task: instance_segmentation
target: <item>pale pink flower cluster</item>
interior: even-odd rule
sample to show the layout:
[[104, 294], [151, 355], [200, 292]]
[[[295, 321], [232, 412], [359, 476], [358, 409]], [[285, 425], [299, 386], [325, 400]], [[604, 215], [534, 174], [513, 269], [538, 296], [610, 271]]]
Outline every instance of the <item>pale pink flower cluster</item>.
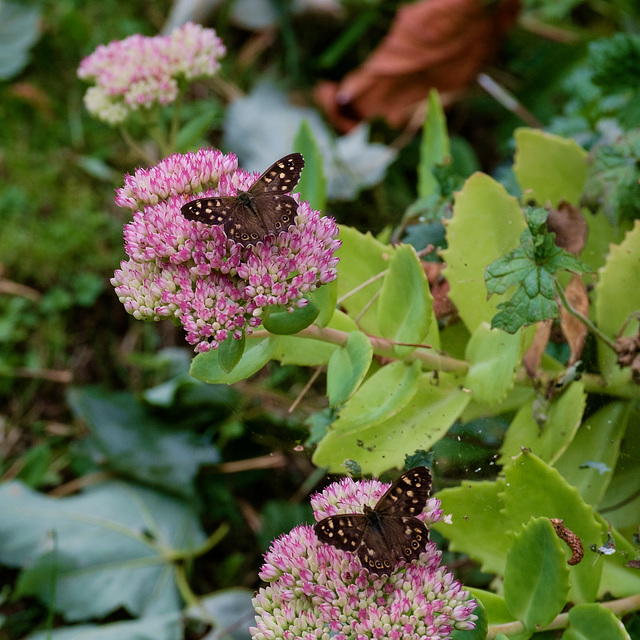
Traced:
[[[445, 567], [440, 566], [440, 553], [433, 542], [429, 542], [425, 551], [415, 563], [400, 563], [388, 577], [373, 574], [363, 567], [356, 555], [320, 542], [310, 526], [301, 525], [274, 541], [266, 555], [259, 577], [269, 584], [260, 589], [253, 600], [257, 624], [251, 630], [253, 640], [348, 640], [352, 639], [429, 640], [444, 640], [450, 638], [454, 630], [469, 630], [475, 628], [477, 603]], [[310, 499], [316, 520], [338, 513], [362, 512], [364, 504], [373, 507], [389, 486], [376, 480], [355, 482], [348, 478], [333, 484]], [[442, 515], [439, 500], [431, 498], [420, 518], [429, 524], [438, 521]]]
[[194, 198], [215, 195], [235, 195], [238, 189], [247, 190], [259, 176], [237, 169], [237, 158], [212, 149], [203, 149], [193, 153], [172, 155], [150, 169], [141, 168], [126, 177], [124, 187], [117, 190], [116, 204], [134, 211], [133, 220], [125, 226], [124, 235], [128, 260], [122, 262], [111, 281], [126, 310], [136, 318], [147, 320], [173, 319], [184, 327], [187, 341], [199, 352], [217, 348], [230, 334], [239, 339], [260, 325], [264, 308], [280, 304], [290, 311], [308, 304], [305, 295], [336, 278], [338, 258], [334, 255], [340, 244], [337, 225], [331, 218], [323, 217], [304, 201], [299, 203], [295, 225], [276, 236], [267, 236], [264, 242], [246, 248], [227, 239], [222, 228], [187, 220], [181, 213], [181, 207]]
[[82, 60], [77, 74], [81, 78], [95, 84], [86, 91], [84, 99], [87, 110], [101, 120], [113, 125], [123, 122], [134, 110], [172, 103], [177, 98], [180, 88], [179, 82], [214, 76], [220, 65], [219, 60], [227, 51], [215, 31], [193, 23], [186, 23], [169, 34], [152, 37], [134, 35], [122, 40], [99, 46], [92, 54]]

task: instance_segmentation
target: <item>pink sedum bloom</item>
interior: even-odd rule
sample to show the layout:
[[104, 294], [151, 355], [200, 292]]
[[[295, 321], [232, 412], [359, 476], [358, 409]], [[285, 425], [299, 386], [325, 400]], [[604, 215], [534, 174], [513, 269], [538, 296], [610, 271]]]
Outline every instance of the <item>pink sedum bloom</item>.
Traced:
[[[440, 553], [431, 541], [418, 560], [409, 564], [400, 562], [388, 576], [380, 576], [365, 569], [356, 554], [320, 542], [310, 526], [301, 525], [274, 541], [266, 555], [260, 576], [268, 585], [260, 589], [253, 600], [257, 623], [251, 630], [253, 640], [339, 640], [388, 638], [394, 640], [446, 640], [456, 630], [474, 629], [477, 617], [473, 612], [477, 604], [440, 562]], [[389, 486], [376, 480], [358, 482], [346, 479], [331, 485], [310, 500], [317, 520], [339, 513], [361, 512], [365, 503], [373, 508]], [[428, 524], [439, 521], [442, 516], [439, 500], [430, 498], [420, 518]]]
[[134, 211], [133, 219], [124, 229], [125, 247], [129, 259], [122, 262], [111, 281], [127, 312], [139, 319], [152, 320], [171, 318], [184, 327], [187, 340], [199, 353], [217, 347], [230, 335], [239, 338], [250, 335], [260, 324], [264, 308], [280, 304], [291, 311], [307, 304], [304, 295], [337, 278], [338, 227], [331, 218], [322, 217], [304, 201], [299, 203], [295, 224], [286, 231], [247, 248], [227, 239], [222, 228], [188, 220], [181, 214], [181, 207], [190, 200], [211, 195], [235, 195], [238, 189], [247, 190], [259, 176], [237, 169], [237, 158], [212, 149], [203, 149], [194, 153], [174, 154], [149, 169], [140, 168], [132, 175], [126, 175], [124, 186], [116, 191], [116, 204]]
[[78, 70], [78, 77], [95, 84], [87, 90], [84, 99], [87, 110], [101, 120], [113, 125], [122, 123], [134, 110], [172, 103], [179, 94], [179, 81], [213, 76], [220, 67], [219, 59], [225, 55], [226, 49], [214, 31], [193, 23], [186, 23], [169, 34], [152, 37], [134, 35], [120, 41], [114, 41], [107, 45], [101, 45], [89, 56], [83, 59]]

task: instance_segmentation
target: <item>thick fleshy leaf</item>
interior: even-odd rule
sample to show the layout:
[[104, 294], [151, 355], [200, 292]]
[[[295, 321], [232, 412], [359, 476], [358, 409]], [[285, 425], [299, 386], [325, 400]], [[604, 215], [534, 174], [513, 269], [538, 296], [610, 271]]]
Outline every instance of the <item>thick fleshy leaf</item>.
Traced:
[[523, 200], [533, 200], [539, 205], [543, 206], [549, 201], [554, 208], [563, 200], [577, 205], [587, 176], [587, 153], [575, 141], [536, 129], [520, 128], [515, 131], [516, 151], [513, 169], [523, 193]]
[[506, 464], [510, 458], [520, 453], [522, 447], [526, 447], [545, 461], [551, 463], [555, 462], [571, 443], [575, 434], [581, 423], [586, 404], [586, 395], [582, 381], [577, 381], [572, 383], [562, 392], [560, 396], [551, 401], [546, 418], [540, 425], [535, 419], [534, 412], [535, 398], [523, 405], [512, 421], [507, 432], [501, 448], [501, 456], [499, 460], [501, 464]]
[[513, 386], [515, 378], [522, 356], [523, 341], [521, 334], [511, 335], [501, 331], [490, 329], [486, 323], [482, 323], [474, 332], [468, 344], [466, 356], [470, 366], [464, 383], [465, 387], [472, 391], [477, 402], [494, 403], [502, 401]]
[[222, 344], [221, 343], [218, 349], [219, 363], [224, 372], [228, 374], [233, 370], [240, 360], [244, 352], [246, 344], [246, 338], [243, 333], [241, 339], [237, 340], [230, 334]]
[[[415, 394], [402, 410], [372, 426], [364, 424], [358, 429], [343, 434], [332, 425], [318, 445], [312, 461], [318, 466], [326, 467], [335, 472], [343, 472], [345, 460], [353, 460], [359, 463], [363, 472], [377, 475], [394, 466], [403, 467], [406, 457], [418, 450], [427, 450], [444, 436], [469, 402], [470, 394], [461, 389], [459, 379], [447, 374], [440, 374], [437, 380], [432, 372], [419, 375]], [[371, 401], [376, 402], [375, 396]]]
[[431, 170], [450, 157], [450, 144], [446, 120], [438, 92], [432, 89], [429, 93], [426, 115], [423, 127], [420, 149], [420, 160], [418, 166], [418, 185], [417, 190], [419, 198], [425, 198], [438, 191], [438, 183]]
[[507, 193], [504, 187], [485, 174], [476, 173], [467, 180], [462, 190], [456, 194], [453, 219], [447, 223], [447, 235], [448, 249], [442, 252], [447, 266], [444, 273], [450, 286], [450, 296], [468, 330], [472, 333], [483, 322], [491, 322], [500, 301], [497, 297], [487, 298], [484, 276], [487, 265], [517, 247], [520, 241], [520, 235], [526, 226], [518, 201]]
[[293, 335], [310, 326], [319, 315], [320, 310], [313, 301], [308, 300], [306, 306], [289, 311], [284, 307], [278, 306], [270, 308], [263, 320], [263, 325], [265, 329], [274, 334], [279, 335]]
[[[180, 601], [173, 577], [174, 569], [166, 554], [167, 549], [192, 550], [205, 541], [196, 514], [181, 502], [149, 490], [119, 482], [109, 482], [90, 488], [80, 495], [57, 499], [52, 499], [32, 491], [17, 482], [0, 485], [0, 561], [5, 565], [23, 569], [20, 580], [22, 590], [39, 598], [71, 621], [101, 618], [122, 607], [134, 615], [180, 610]], [[55, 601], [51, 601], [50, 582], [52, 567], [57, 567]]]
[[352, 228], [340, 226], [341, 247], [337, 253], [340, 259], [338, 267], [338, 296], [341, 305], [352, 318], [360, 317], [358, 321], [360, 329], [373, 335], [380, 335], [377, 321], [379, 301], [378, 297], [382, 284], [382, 277], [389, 266], [389, 254], [392, 249], [378, 241], [369, 233], [363, 234]]
[[336, 311], [336, 306], [338, 293], [337, 280], [334, 280], [329, 283], [320, 287], [307, 295], [308, 299], [314, 303], [320, 310], [318, 316], [313, 323], [322, 328], [329, 325]]
[[443, 489], [437, 493], [444, 513], [452, 514], [453, 525], [440, 521], [432, 526], [450, 541], [449, 550], [467, 554], [474, 560], [479, 562], [483, 571], [503, 575], [506, 562], [506, 553], [511, 540], [510, 534], [511, 524], [503, 509], [500, 493], [504, 490], [504, 481], [499, 479], [495, 481], [463, 482], [459, 487]]
[[561, 612], [566, 603], [569, 586], [569, 571], [561, 544], [548, 518], [536, 518], [528, 522], [515, 536], [508, 550], [504, 578], [505, 603], [510, 613], [524, 624], [527, 629], [532, 631], [548, 624]]
[[578, 488], [583, 499], [594, 507], [598, 506], [613, 477], [613, 473], [619, 454], [621, 441], [626, 431], [630, 408], [630, 402], [614, 401], [604, 406], [586, 419], [575, 435], [571, 443], [561, 456], [555, 461], [554, 465], [566, 480], [572, 485]]
[[326, 207], [326, 196], [327, 186], [323, 168], [323, 158], [312, 129], [309, 123], [305, 118], [301, 123], [294, 141], [294, 149], [302, 154], [305, 159], [305, 166], [296, 190], [301, 194], [301, 199], [308, 201], [313, 209], [324, 211]]
[[420, 365], [416, 360], [410, 365], [400, 361], [396, 361], [381, 368], [362, 385], [340, 412], [338, 418], [331, 427], [334, 432], [345, 435], [376, 424], [394, 415], [400, 411], [411, 401], [417, 390], [418, 380], [420, 373]]
[[278, 339], [275, 335], [269, 338], [258, 340], [250, 340], [239, 362], [230, 373], [226, 373], [219, 364], [218, 354], [214, 350], [199, 354], [193, 359], [189, 373], [195, 378], [211, 384], [232, 384], [249, 377], [261, 369], [271, 358], [278, 344]]
[[[596, 284], [595, 317], [598, 327], [612, 339], [616, 338], [629, 316], [640, 309], [640, 240], [640, 220], [636, 220], [634, 227], [627, 235], [620, 245], [611, 247], [605, 266], [600, 270], [598, 283]], [[616, 363], [616, 355], [612, 349], [599, 341], [598, 346], [598, 354], [601, 371], [610, 385], [615, 386], [629, 381], [629, 369], [621, 369]], [[638, 319], [633, 319], [627, 325], [624, 335], [632, 335], [638, 332], [639, 324]]]
[[[378, 323], [382, 337], [395, 341], [413, 344], [421, 344], [427, 336], [433, 316], [433, 300], [424, 270], [412, 245], [401, 245], [391, 255], [388, 269], [383, 280], [378, 309]], [[399, 357], [404, 357], [413, 351], [416, 347], [395, 345], [394, 350]]]
[[346, 345], [332, 353], [327, 372], [327, 394], [331, 407], [338, 407], [346, 402], [359, 387], [368, 371], [373, 357], [373, 349], [370, 341], [363, 332], [355, 331], [350, 334]]
[[[503, 501], [505, 514], [511, 523], [511, 529], [515, 531], [520, 525], [528, 522], [533, 517], [562, 518], [565, 525], [588, 545], [590, 541], [602, 539], [603, 525], [591, 507], [582, 500], [576, 488], [569, 485], [558, 472], [531, 453], [523, 452], [504, 467], [505, 480], [504, 489], [501, 495]], [[584, 561], [570, 568], [570, 589], [569, 600], [575, 603], [594, 601], [598, 592], [602, 565]], [[566, 547], [563, 551], [570, 558], [570, 550]]]
[[570, 624], [562, 636], [562, 640], [617, 640], [631, 640], [629, 635], [621, 621], [616, 617], [612, 611], [596, 603], [575, 605], [569, 612], [569, 620]]

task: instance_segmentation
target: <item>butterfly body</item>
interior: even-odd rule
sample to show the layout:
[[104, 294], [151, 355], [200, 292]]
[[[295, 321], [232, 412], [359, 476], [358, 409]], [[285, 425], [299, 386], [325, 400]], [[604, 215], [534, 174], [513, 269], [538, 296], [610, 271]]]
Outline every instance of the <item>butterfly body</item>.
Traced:
[[384, 574], [389, 573], [400, 559], [410, 561], [416, 558], [425, 550], [428, 539], [428, 529], [424, 523], [416, 517], [424, 508], [429, 497], [431, 488], [431, 476], [427, 467], [418, 467], [403, 474], [383, 495], [374, 508], [364, 505], [363, 513], [346, 514], [327, 517], [315, 524], [314, 530], [319, 539], [338, 548], [356, 553], [363, 565], [373, 572]]
[[276, 235], [286, 230], [294, 223], [298, 204], [288, 193], [297, 185], [304, 165], [304, 157], [297, 152], [283, 157], [266, 170], [247, 191], [238, 191], [237, 196], [215, 196], [193, 200], [183, 205], [181, 212], [187, 219], [213, 225], [222, 225], [228, 238], [244, 246], [249, 246], [261, 241], [269, 234]]

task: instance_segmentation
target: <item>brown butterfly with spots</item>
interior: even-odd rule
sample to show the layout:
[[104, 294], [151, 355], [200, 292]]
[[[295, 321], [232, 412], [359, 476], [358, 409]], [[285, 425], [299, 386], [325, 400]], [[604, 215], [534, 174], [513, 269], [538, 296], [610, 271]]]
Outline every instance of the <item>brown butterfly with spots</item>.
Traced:
[[407, 471], [396, 480], [380, 499], [374, 508], [365, 505], [362, 514], [357, 513], [331, 516], [325, 518], [314, 525], [314, 530], [320, 541], [357, 554], [362, 564], [371, 571], [380, 574], [388, 574], [395, 566], [400, 559], [410, 561], [416, 558], [425, 550], [428, 540], [429, 531], [426, 525], [415, 516], [422, 512], [429, 498], [432, 484], [430, 471], [427, 467], [421, 466]]
[[186, 219], [213, 225], [222, 225], [228, 238], [245, 247], [263, 241], [266, 235], [272, 234], [276, 235], [288, 229], [294, 222], [298, 206], [297, 202], [288, 195], [298, 183], [304, 164], [304, 157], [299, 153], [292, 153], [280, 159], [267, 169], [247, 191], [238, 191], [236, 196], [215, 196], [193, 200], [187, 203], [180, 210]]

